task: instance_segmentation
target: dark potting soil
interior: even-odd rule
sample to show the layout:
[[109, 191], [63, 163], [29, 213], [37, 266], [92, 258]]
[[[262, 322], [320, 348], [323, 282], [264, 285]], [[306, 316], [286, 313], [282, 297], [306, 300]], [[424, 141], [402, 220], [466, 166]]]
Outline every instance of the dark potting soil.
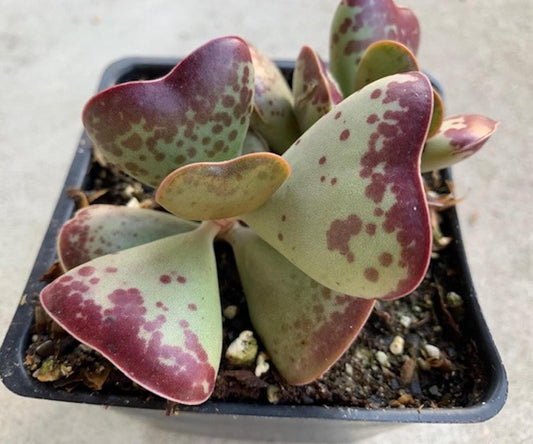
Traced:
[[[260, 403], [334, 405], [376, 408], [403, 408], [464, 407], [480, 402], [487, 385], [475, 344], [464, 334], [463, 301], [454, 289], [461, 288], [459, 271], [450, 252], [444, 248], [435, 253], [425, 279], [415, 292], [394, 302], [378, 301], [369, 320], [353, 344], [336, 364], [318, 380], [303, 386], [291, 386], [284, 383], [271, 362], [269, 370], [257, 377], [254, 366], [234, 366], [223, 357], [227, 347], [244, 330], [253, 330], [231, 249], [225, 242], [216, 242], [215, 249], [217, 258], [221, 299], [224, 316], [223, 354], [215, 389], [211, 399]], [[134, 393], [151, 401], [156, 397], [133, 383], [98, 353], [72, 338], [46, 315], [35, 296], [35, 320], [31, 341], [26, 354], [26, 368], [35, 378], [65, 390], [89, 390], [107, 394]], [[81, 205], [96, 203], [125, 204], [135, 198], [143, 206], [154, 208], [151, 192], [129, 177], [94, 162], [83, 191], [72, 190], [71, 195]], [[444, 192], [445, 188], [438, 177], [426, 178], [432, 187]], [[50, 281], [61, 272], [57, 266], [43, 280]], [[259, 342], [259, 350], [265, 350]]]

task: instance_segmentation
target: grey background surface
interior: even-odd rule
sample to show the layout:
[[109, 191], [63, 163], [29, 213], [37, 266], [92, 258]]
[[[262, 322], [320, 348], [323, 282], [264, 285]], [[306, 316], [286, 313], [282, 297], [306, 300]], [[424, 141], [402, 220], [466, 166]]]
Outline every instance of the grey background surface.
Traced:
[[[328, 31], [336, 0], [251, 1], [239, 0], [154, 0], [149, 2], [118, 0], [56, 0], [50, 3], [37, 0], [0, 0], [0, 177], [3, 194], [0, 200], [0, 339], [4, 335], [17, 304], [54, 207], [81, 131], [80, 113], [85, 101], [93, 94], [105, 65], [121, 57], [135, 55], [176, 57], [188, 53], [212, 37], [235, 33], [249, 39], [273, 58], [294, 59], [303, 43], [313, 46], [324, 58], [328, 57]], [[400, 4], [414, 8], [422, 24], [422, 42], [418, 57], [423, 68], [435, 74], [445, 87], [447, 114], [480, 113], [501, 121], [499, 131], [477, 156], [453, 169], [458, 195], [466, 197], [459, 209], [467, 251], [480, 302], [507, 369], [510, 385], [509, 399], [501, 414], [486, 423], [469, 425], [410, 425], [387, 431], [364, 442], [519, 443], [532, 441], [533, 358], [531, 336], [532, 258], [532, 147], [533, 59], [530, 52], [533, 45], [533, 2], [522, 0], [403, 0]], [[157, 427], [112, 408], [67, 405], [17, 397], [0, 384], [0, 443], [191, 442], [189, 436]], [[196, 442], [224, 442], [220, 440], [195, 438]]]

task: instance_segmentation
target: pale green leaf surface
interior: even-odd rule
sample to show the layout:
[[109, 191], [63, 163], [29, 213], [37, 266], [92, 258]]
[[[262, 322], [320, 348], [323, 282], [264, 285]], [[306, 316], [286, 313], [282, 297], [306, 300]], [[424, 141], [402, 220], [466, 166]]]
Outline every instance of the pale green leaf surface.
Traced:
[[113, 254], [100, 257], [71, 270], [46, 287], [41, 294], [41, 303], [53, 319], [74, 337], [100, 352], [131, 379], [148, 390], [167, 399], [184, 404], [197, 404], [206, 400], [213, 390], [222, 348], [222, 326], [215, 257], [212, 242], [219, 227], [205, 224], [196, 230], [159, 240]]
[[340, 292], [364, 298], [395, 298], [412, 291], [422, 279], [428, 266], [431, 247], [431, 233], [428, 211], [419, 168], [421, 152], [426, 138], [432, 111], [433, 97], [430, 83], [422, 73], [413, 72], [380, 79], [344, 100], [306, 132], [284, 155], [292, 169], [291, 175], [275, 194], [259, 209], [243, 216], [244, 221], [257, 233], [303, 271], [321, 284]]
[[289, 384], [298, 385], [309, 383], [322, 375], [342, 354], [353, 341], [371, 313], [375, 301], [351, 297], [331, 290], [321, 285], [302, 272], [258, 236], [247, 228], [237, 227], [228, 233], [229, 240], [232, 245], [246, 298], [249, 314], [254, 327], [279, 373]]

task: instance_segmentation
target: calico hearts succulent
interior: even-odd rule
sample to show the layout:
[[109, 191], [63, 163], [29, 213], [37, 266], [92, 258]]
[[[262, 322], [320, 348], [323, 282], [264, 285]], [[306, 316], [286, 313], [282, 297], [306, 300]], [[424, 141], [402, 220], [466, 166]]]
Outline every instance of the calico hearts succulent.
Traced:
[[252, 323], [280, 374], [291, 384], [304, 384], [322, 375], [350, 345], [368, 318], [376, 299], [397, 299], [414, 290], [425, 275], [431, 255], [432, 235], [428, 206], [421, 172], [446, 167], [475, 153], [495, 130], [496, 122], [480, 115], [463, 115], [443, 119], [443, 104], [427, 77], [419, 71], [415, 55], [419, 41], [419, 24], [413, 13], [389, 0], [342, 0], [333, 19], [329, 68], [311, 48], [304, 47], [296, 61], [291, 90], [276, 65], [243, 39], [231, 36], [215, 39], [195, 51], [161, 79], [116, 85], [89, 100], [83, 112], [83, 124], [101, 157], [156, 191], [155, 199], [166, 211], [95, 205], [80, 210], [60, 231], [57, 250], [64, 274], [42, 290], [41, 304], [57, 323], [81, 341], [103, 354], [131, 379], [156, 394], [181, 404], [204, 403], [213, 390], [222, 349], [222, 320], [213, 240], [220, 239], [232, 245]]

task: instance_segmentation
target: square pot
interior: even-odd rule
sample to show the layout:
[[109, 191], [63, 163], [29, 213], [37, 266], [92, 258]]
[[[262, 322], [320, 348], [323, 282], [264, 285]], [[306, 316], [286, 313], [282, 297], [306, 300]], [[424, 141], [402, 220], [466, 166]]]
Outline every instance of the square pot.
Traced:
[[[469, 321], [464, 332], [466, 338], [475, 344], [482, 359], [487, 385], [481, 401], [477, 404], [462, 408], [414, 409], [374, 409], [304, 405], [283, 405], [239, 403], [209, 401], [199, 406], [181, 406], [178, 420], [165, 418], [161, 413], [167, 403], [158, 397], [148, 401], [143, 396], [93, 393], [86, 390], [68, 392], [35, 380], [24, 368], [25, 352], [31, 340], [31, 329], [34, 313], [33, 304], [45, 284], [40, 279], [56, 260], [56, 238], [59, 230], [75, 211], [74, 201], [66, 196], [69, 188], [83, 188], [89, 179], [88, 174], [91, 163], [91, 143], [85, 132], [81, 138], [63, 189], [19, 305], [0, 351], [0, 377], [8, 389], [22, 396], [72, 402], [122, 407], [129, 407], [127, 413], [156, 421], [161, 428], [174, 427], [184, 432], [206, 434], [221, 437], [321, 441], [340, 439], [377, 432], [381, 426], [402, 423], [461, 423], [480, 422], [495, 416], [503, 406], [507, 393], [507, 379], [501, 360], [479, 307], [463, 249], [456, 211], [453, 207], [443, 213], [443, 229], [454, 240], [446, 249], [452, 255], [456, 268], [462, 272], [461, 287], [456, 290], [463, 296], [465, 316]], [[161, 77], [177, 63], [177, 59], [127, 58], [113, 64], [105, 71], [98, 90], [126, 81]], [[294, 62], [277, 62], [286, 77], [291, 78]], [[443, 173], [450, 178], [450, 171]]]

